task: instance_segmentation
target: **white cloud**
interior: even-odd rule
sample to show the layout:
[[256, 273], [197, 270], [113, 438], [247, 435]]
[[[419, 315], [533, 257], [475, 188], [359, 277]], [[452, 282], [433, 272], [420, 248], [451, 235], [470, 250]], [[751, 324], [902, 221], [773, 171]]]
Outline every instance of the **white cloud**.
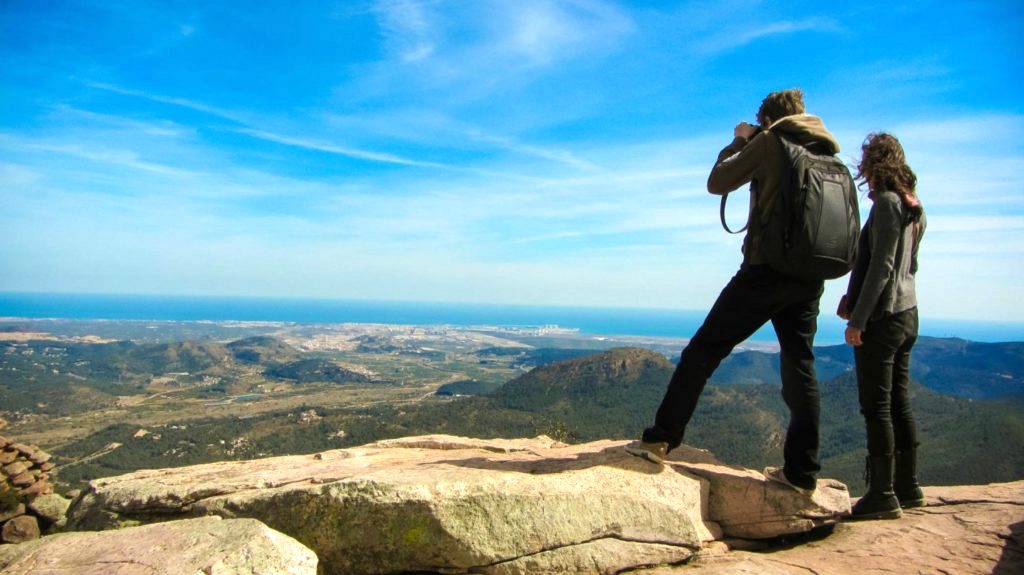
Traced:
[[0, 188], [10, 189], [30, 186], [38, 182], [42, 177], [40, 173], [36, 171], [21, 165], [9, 163], [0, 163]]
[[489, 6], [491, 26], [488, 30], [492, 39], [492, 47], [489, 52], [508, 55], [529, 65], [542, 65], [575, 57], [584, 52], [591, 54], [612, 50], [621, 40], [633, 31], [634, 25], [629, 15], [608, 2], [581, 0], [574, 1], [542, 0], [532, 0], [514, 4], [500, 3]]
[[245, 128], [239, 128], [234, 131], [257, 138], [291, 146], [345, 156], [352, 158], [376, 162], [422, 167], [444, 168], [449, 167], [444, 164], [414, 160], [388, 153], [376, 152], [341, 146], [307, 139], [281, 135], [261, 130]]
[[502, 149], [559, 163], [576, 169], [588, 171], [600, 171], [599, 167], [591, 162], [580, 158], [575, 154], [567, 150], [521, 143], [512, 138], [488, 134], [478, 129], [470, 129], [467, 135], [474, 141], [495, 145]]
[[65, 124], [80, 123], [88, 123], [128, 132], [134, 132], [149, 136], [172, 138], [188, 137], [195, 135], [195, 129], [173, 122], [165, 120], [149, 121], [140, 121], [135, 119], [83, 110], [64, 104], [54, 107], [54, 114], [57, 120]]
[[[404, 91], [417, 87], [434, 88], [460, 86], [466, 94], [474, 93], [479, 98], [516, 82], [524, 76], [536, 73], [536, 69], [549, 67], [584, 55], [590, 58], [614, 51], [622, 39], [634, 30], [629, 15], [612, 4], [599, 0], [525, 0], [513, 3], [491, 0], [459, 4], [408, 0], [378, 2], [373, 10], [393, 58], [380, 63], [361, 80], [362, 92], [375, 86], [382, 91], [387, 86]], [[393, 59], [404, 65], [396, 68]], [[412, 66], [415, 72], [410, 74], [407, 66]]]
[[139, 153], [129, 150], [108, 148], [101, 146], [93, 146], [87, 147], [74, 144], [51, 143], [43, 142], [32, 142], [25, 145], [30, 148], [41, 151], [67, 155], [96, 162], [104, 163], [162, 175], [182, 178], [196, 176], [197, 172], [140, 159]]
[[[915, 121], [898, 125], [894, 132], [902, 141], [912, 141], [919, 145], [928, 147], [947, 146], [954, 144], [964, 146], [983, 145], [993, 147], [999, 142], [1010, 142], [1017, 141], [1024, 126], [1024, 115], [985, 115], [969, 117], [949, 117], [925, 121]], [[914, 151], [908, 148], [908, 154]]]
[[[1013, 231], [1024, 234], [1024, 213], [1014, 216], [1007, 215], [991, 216], [975, 216], [965, 215], [961, 216], [949, 215], [943, 215], [940, 220], [941, 224], [936, 226], [939, 233], [958, 234], [960, 238], [970, 238], [973, 234], [984, 233], [995, 233]], [[999, 246], [1003, 248], [1010, 248], [1014, 247], [1024, 249], [1024, 245]]]
[[104, 82], [86, 81], [85, 85], [95, 89], [145, 99], [151, 101], [180, 107], [190, 109], [235, 122], [245, 124], [246, 122], [241, 113], [212, 106], [185, 98], [171, 97], [148, 93], [144, 91], [125, 88]]
[[381, 0], [376, 3], [373, 11], [377, 14], [383, 36], [386, 43], [398, 55], [400, 60], [407, 63], [420, 61], [432, 55], [435, 50], [435, 36], [441, 32], [434, 23], [434, 16], [430, 8], [438, 3], [419, 0]]
[[[803, 32], [827, 32], [832, 33], [840, 30], [838, 25], [833, 19], [816, 17], [810, 17], [799, 20], [786, 20], [762, 23], [758, 23], [747, 20], [725, 26], [696, 41], [695, 46], [698, 51], [707, 54], [716, 54], [736, 49], [767, 37], [788, 35]], [[703, 35], [701, 30], [698, 37]]]
[[[444, 168], [449, 166], [438, 163], [414, 160], [389, 153], [366, 150], [303, 138], [284, 135], [253, 127], [253, 121], [242, 118], [240, 114], [184, 98], [168, 97], [96, 82], [86, 82], [90, 87], [199, 111], [230, 120], [246, 127], [232, 128], [233, 131], [256, 138], [281, 144], [375, 162], [424, 167]], [[155, 129], [152, 124], [148, 126], [150, 131]], [[157, 135], [169, 135], [166, 131]]]

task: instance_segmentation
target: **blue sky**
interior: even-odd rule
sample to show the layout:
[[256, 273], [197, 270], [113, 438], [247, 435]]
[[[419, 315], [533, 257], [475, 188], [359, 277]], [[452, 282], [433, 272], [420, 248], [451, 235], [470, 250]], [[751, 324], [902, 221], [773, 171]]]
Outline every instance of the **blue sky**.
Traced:
[[[904, 141], [930, 221], [918, 280], [923, 315], [932, 317], [1024, 321], [1024, 144], [1023, 9], [1018, 2], [857, 2], [837, 8], [822, 2], [614, 2], [601, 0], [260, 2], [0, 1], [0, 291], [231, 295], [705, 309], [738, 267], [740, 238], [720, 230], [717, 198], [706, 193], [706, 174], [739, 120], [751, 121], [765, 93], [794, 85], [804, 89], [809, 112], [819, 115], [842, 143], [842, 157], [852, 165], [867, 132], [887, 129]], [[830, 312], [846, 284], [832, 281], [821, 307]], [[742, 190], [733, 201], [729, 217], [742, 220], [746, 194]]]

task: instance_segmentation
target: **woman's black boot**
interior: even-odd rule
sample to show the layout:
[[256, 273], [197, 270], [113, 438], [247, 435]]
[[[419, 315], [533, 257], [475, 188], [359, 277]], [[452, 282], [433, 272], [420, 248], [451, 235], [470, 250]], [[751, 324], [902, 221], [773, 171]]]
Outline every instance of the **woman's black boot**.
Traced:
[[925, 502], [925, 497], [918, 483], [916, 470], [917, 462], [915, 449], [898, 452], [895, 455], [894, 489], [901, 508], [905, 509], [924, 506]]
[[891, 454], [886, 456], [868, 456], [868, 475], [869, 491], [852, 507], [851, 519], [896, 519], [902, 516], [900, 504], [893, 490], [893, 474], [894, 458]]

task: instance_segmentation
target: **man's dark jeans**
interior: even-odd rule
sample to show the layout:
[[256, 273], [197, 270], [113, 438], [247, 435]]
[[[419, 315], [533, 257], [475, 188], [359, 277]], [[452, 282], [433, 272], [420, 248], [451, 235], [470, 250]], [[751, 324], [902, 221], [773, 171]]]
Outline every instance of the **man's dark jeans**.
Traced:
[[813, 487], [820, 465], [818, 461], [820, 402], [814, 366], [813, 346], [823, 282], [806, 282], [782, 275], [765, 265], [743, 265], [722, 291], [703, 324], [683, 351], [656, 416], [654, 426], [644, 431], [643, 440], [649, 442], [668, 442], [670, 449], [680, 445], [701, 393], [712, 373], [736, 346], [748, 338], [768, 321], [772, 321], [781, 349], [782, 395], [790, 411], [790, 420], [784, 447], [785, 473], [788, 480], [801, 487]]
[[887, 456], [915, 449], [917, 444], [916, 426], [909, 398], [910, 364], [911, 351], [917, 339], [919, 318], [917, 307], [868, 323], [862, 335], [863, 344], [855, 348], [856, 369], [861, 410], [866, 422], [869, 455]]

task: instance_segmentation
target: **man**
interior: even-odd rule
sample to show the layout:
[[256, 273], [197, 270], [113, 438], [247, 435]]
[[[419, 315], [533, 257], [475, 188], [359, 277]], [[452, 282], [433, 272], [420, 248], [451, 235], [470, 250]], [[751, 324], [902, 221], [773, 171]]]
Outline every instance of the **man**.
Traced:
[[629, 452], [660, 464], [667, 453], [680, 444], [706, 382], [724, 358], [765, 323], [771, 320], [781, 348], [782, 395], [791, 413], [784, 448], [785, 467], [765, 469], [766, 476], [806, 494], [816, 488], [819, 440], [819, 394], [814, 365], [813, 344], [824, 281], [799, 279], [782, 274], [769, 266], [762, 236], [771, 203], [786, 183], [791, 168], [778, 134], [818, 154], [837, 154], [840, 146], [818, 117], [804, 113], [803, 94], [798, 88], [771, 93], [763, 101], [756, 117], [761, 128], [742, 122], [735, 127], [733, 141], [721, 151], [709, 177], [707, 188], [711, 194], [724, 195], [750, 182], [752, 188], [750, 227], [744, 239], [742, 266], [720, 294], [704, 322], [683, 351], [651, 428], [645, 429], [640, 445], [628, 448]]

